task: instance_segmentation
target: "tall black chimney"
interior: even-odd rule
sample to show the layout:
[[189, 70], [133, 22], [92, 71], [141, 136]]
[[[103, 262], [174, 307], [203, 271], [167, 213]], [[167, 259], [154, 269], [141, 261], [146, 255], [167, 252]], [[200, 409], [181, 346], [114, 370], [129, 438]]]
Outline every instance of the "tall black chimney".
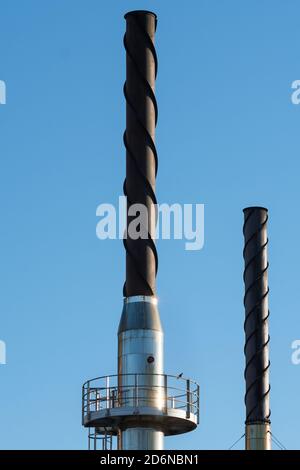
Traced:
[[245, 346], [244, 350], [246, 362], [245, 371], [246, 391], [245, 395], [246, 415], [246, 450], [271, 450], [270, 413], [269, 401], [270, 395], [269, 372], [270, 365], [269, 356], [269, 332], [268, 321], [269, 317], [268, 300], [269, 289], [268, 284], [268, 266], [267, 247], [268, 243], [267, 232], [268, 210], [261, 207], [249, 207], [244, 209], [244, 222], [243, 231], [245, 244], [243, 253], [245, 265], [244, 270], [245, 296], [244, 294], [245, 318], [244, 328], [245, 332]]

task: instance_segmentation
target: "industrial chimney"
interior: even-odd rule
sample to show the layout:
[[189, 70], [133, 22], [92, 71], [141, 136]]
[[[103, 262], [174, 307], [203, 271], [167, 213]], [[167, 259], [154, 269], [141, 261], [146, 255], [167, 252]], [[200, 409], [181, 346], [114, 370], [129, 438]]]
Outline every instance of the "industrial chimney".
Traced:
[[[125, 14], [126, 32], [124, 38], [124, 45], [126, 52], [126, 81], [124, 87], [124, 93], [126, 101], [126, 130], [124, 134], [124, 143], [126, 150], [126, 178], [124, 184], [124, 192], [127, 197], [127, 228], [124, 243], [126, 251], [126, 281], [123, 289], [124, 303], [118, 333], [118, 374], [110, 376], [101, 377], [87, 381], [83, 386], [82, 403], [82, 421], [84, 426], [89, 428], [89, 448], [97, 449], [97, 444], [100, 440], [103, 449], [112, 448], [112, 436], [118, 436], [118, 449], [127, 450], [156, 450], [163, 449], [164, 436], [184, 433], [195, 429], [199, 421], [199, 386], [194, 382], [179, 376], [172, 376], [164, 374], [163, 351], [163, 334], [158, 307], [155, 284], [158, 260], [155, 244], [156, 206], [155, 188], [158, 160], [155, 145], [155, 130], [157, 119], [157, 105], [155, 97], [155, 81], [157, 70], [157, 60], [154, 42], [157, 20], [156, 14], [148, 11], [134, 11]], [[131, 232], [132, 226], [139, 226], [139, 237]]]
[[267, 231], [268, 211], [262, 207], [249, 207], [244, 209], [244, 222], [243, 231], [245, 244], [243, 253], [245, 265], [244, 270], [245, 296], [244, 294], [245, 318], [244, 326], [245, 334], [245, 346], [244, 350], [246, 362], [245, 371], [246, 391], [245, 395], [246, 415], [245, 446], [246, 450], [271, 450], [270, 415], [269, 399], [270, 395], [269, 372], [270, 365], [269, 356], [269, 340], [270, 342], [268, 323], [269, 316], [268, 301], [269, 288], [268, 283]]

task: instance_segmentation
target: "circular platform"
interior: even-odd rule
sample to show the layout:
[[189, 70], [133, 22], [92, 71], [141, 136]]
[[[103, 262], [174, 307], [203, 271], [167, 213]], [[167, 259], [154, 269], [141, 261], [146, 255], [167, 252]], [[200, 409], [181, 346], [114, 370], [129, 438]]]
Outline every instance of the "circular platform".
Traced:
[[[96, 427], [98, 433], [104, 431], [116, 434], [119, 429], [131, 427], [156, 427], [163, 431], [165, 435], [175, 435], [189, 432], [196, 428], [199, 423], [199, 385], [189, 379], [163, 374], [127, 374], [126, 377], [117, 375], [100, 377], [86, 382], [83, 387], [82, 404], [82, 424], [86, 427]], [[123, 383], [126, 378], [126, 387], [117, 384]]]

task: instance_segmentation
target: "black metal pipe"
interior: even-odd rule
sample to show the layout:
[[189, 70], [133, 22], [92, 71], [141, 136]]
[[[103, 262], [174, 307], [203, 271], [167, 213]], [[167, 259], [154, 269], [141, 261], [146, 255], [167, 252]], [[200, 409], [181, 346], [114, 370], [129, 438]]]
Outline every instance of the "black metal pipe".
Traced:
[[245, 265], [244, 272], [245, 293], [244, 297], [245, 315], [244, 329], [245, 333], [245, 346], [244, 350], [246, 362], [245, 372], [246, 390], [245, 396], [246, 414], [246, 424], [257, 424], [270, 423], [270, 413], [269, 398], [270, 394], [269, 373], [270, 364], [269, 357], [269, 338], [268, 320], [269, 316], [268, 301], [269, 288], [268, 283], [268, 266], [267, 247], [268, 243], [267, 232], [268, 210], [261, 207], [249, 207], [244, 209], [244, 222], [243, 231], [245, 244], [243, 253]]
[[126, 148], [126, 178], [124, 184], [124, 193], [127, 197], [127, 211], [134, 204], [143, 204], [147, 211], [147, 216], [143, 218], [143, 214], [136, 213], [142, 221], [138, 229], [141, 235], [136, 238], [131, 236], [130, 225], [136, 216], [127, 216], [127, 238], [123, 239], [126, 252], [126, 280], [123, 291], [125, 297], [139, 295], [155, 295], [155, 283], [157, 268], [157, 254], [154, 241], [155, 237], [156, 211], [155, 183], [157, 171], [157, 154], [154, 142], [157, 117], [157, 105], [154, 92], [157, 69], [157, 60], [154, 43], [157, 20], [155, 13], [144, 11], [134, 11], [126, 14], [126, 32], [124, 38], [124, 45], [126, 52], [126, 81], [124, 87], [124, 93], [126, 100], [126, 130], [124, 134], [124, 144]]

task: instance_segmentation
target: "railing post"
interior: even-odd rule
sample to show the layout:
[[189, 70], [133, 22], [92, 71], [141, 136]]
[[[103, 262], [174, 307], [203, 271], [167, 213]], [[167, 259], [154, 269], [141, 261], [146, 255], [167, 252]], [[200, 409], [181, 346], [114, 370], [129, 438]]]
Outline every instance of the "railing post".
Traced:
[[187, 397], [187, 403], [186, 418], [189, 419], [190, 417], [190, 411], [191, 405], [190, 400], [191, 402], [190, 395], [191, 395], [190, 388], [190, 381], [188, 378], [186, 382], [187, 390], [186, 389]]
[[117, 405], [118, 407], [122, 407], [123, 406], [122, 399], [122, 383], [121, 378], [122, 377], [118, 376], [117, 389]]
[[200, 387], [201, 386], [197, 385], [197, 422], [198, 420], [197, 424], [199, 424], [200, 420]]
[[98, 391], [96, 387], [95, 392], [95, 411], [98, 411]]
[[166, 374], [164, 374], [164, 411], [167, 415], [168, 403], [168, 378]]
[[106, 407], [108, 410], [110, 402], [109, 383], [109, 376], [106, 376]]
[[84, 423], [84, 414], [85, 404], [84, 400], [85, 400], [84, 394], [85, 392], [85, 388], [83, 384], [82, 391], [82, 426]]
[[87, 391], [87, 412], [90, 413], [90, 382], [88, 382]]
[[115, 408], [115, 399], [116, 391], [113, 389], [111, 392], [111, 408]]

